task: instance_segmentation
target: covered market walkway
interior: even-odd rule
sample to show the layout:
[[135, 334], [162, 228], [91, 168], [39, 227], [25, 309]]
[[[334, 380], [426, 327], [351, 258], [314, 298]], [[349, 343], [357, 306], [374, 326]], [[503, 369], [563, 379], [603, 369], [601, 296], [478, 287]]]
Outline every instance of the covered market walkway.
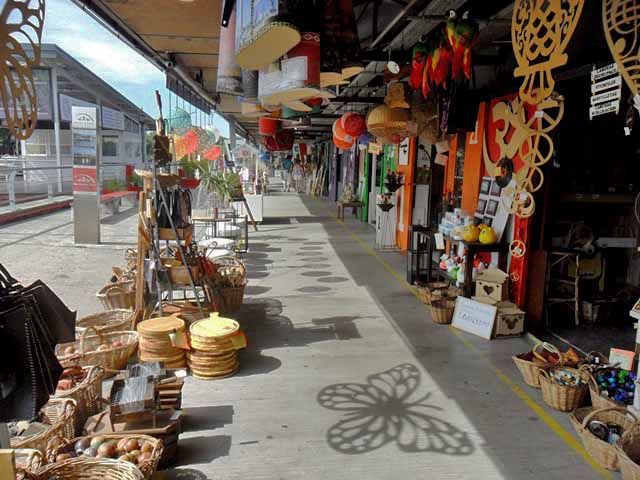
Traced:
[[[549, 410], [541, 401], [539, 393], [523, 384], [511, 360], [511, 355], [531, 348], [526, 339], [486, 341], [431, 322], [426, 310], [403, 279], [406, 260], [399, 254], [374, 252], [372, 229], [348, 217], [345, 224], [333, 218], [334, 206], [324, 200], [291, 194], [265, 197], [265, 222], [259, 232], [251, 234], [250, 251], [245, 258], [250, 281], [244, 306], [237, 316], [248, 337], [249, 347], [240, 354], [241, 369], [236, 376], [212, 383], [188, 378], [182, 403], [186, 416], [177, 469], [159, 473], [160, 478], [229, 479], [379, 479], [398, 478], [519, 479], [616, 478], [591, 464], [569, 424], [568, 415]], [[103, 276], [135, 239], [135, 217], [125, 212], [103, 227], [106, 243], [92, 248], [73, 245], [69, 211], [0, 227], [0, 256], [24, 282], [41, 277], [82, 315], [98, 309], [94, 293], [104, 282]]]

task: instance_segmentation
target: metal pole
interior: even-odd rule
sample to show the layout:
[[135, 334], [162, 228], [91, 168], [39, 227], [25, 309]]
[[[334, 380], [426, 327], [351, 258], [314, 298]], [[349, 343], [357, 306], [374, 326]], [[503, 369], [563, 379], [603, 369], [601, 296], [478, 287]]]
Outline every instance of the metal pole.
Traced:
[[59, 104], [57, 78], [57, 70], [55, 66], [51, 70], [50, 78], [53, 103], [54, 134], [56, 151], [56, 163], [59, 168], [58, 170], [58, 193], [62, 193], [62, 171], [60, 168], [62, 166], [61, 155], [60, 126]]
[[8, 181], [8, 186], [9, 204], [11, 209], [14, 210], [16, 209], [16, 197], [15, 186], [16, 170], [14, 167], [9, 174]]

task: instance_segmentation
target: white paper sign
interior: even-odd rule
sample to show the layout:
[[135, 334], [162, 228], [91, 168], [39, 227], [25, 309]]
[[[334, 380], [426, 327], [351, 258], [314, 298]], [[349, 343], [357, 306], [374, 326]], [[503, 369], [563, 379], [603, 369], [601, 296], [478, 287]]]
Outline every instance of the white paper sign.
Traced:
[[603, 78], [614, 75], [618, 73], [618, 68], [615, 62], [614, 63], [604, 66], [594, 70], [592, 70], [591, 75], [591, 79], [593, 83]]
[[435, 233], [434, 237], [436, 246], [436, 250], [444, 250], [445, 246], [444, 237], [442, 233]]
[[616, 76], [616, 77], [600, 81], [592, 84], [591, 88], [592, 94], [593, 94], [612, 88], [621, 86], [621, 76]]
[[455, 309], [452, 322], [452, 326], [459, 329], [479, 336], [488, 340], [491, 339], [497, 311], [497, 307], [479, 302], [463, 297], [457, 297]]
[[619, 110], [619, 103], [618, 99], [613, 101], [609, 102], [590, 107], [589, 112], [591, 120], [596, 116], [614, 112], [617, 114]]
[[97, 127], [97, 112], [96, 108], [90, 107], [80, 107], [72, 106], [71, 112], [72, 114], [72, 128], [77, 129], [84, 129], [95, 130]]
[[619, 100], [621, 96], [621, 90], [620, 88], [610, 91], [595, 95], [591, 97], [591, 105], [594, 105], [614, 100]]

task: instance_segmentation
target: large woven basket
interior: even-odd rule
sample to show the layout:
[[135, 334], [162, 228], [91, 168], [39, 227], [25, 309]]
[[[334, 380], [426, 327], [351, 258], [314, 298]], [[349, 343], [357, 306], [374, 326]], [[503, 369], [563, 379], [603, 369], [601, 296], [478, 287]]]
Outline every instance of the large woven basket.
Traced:
[[102, 288], [96, 295], [106, 310], [125, 309], [133, 309], [135, 306], [135, 282], [131, 281], [127, 281], [123, 282], [113, 283]]
[[441, 324], [450, 324], [452, 321], [453, 314], [455, 307], [455, 302], [451, 300], [443, 299], [441, 300], [435, 300], [431, 302], [430, 308], [431, 316], [434, 323]]
[[87, 418], [101, 412], [103, 406], [102, 395], [102, 380], [106, 374], [102, 367], [94, 366], [82, 367], [86, 374], [85, 378], [76, 386], [66, 391], [57, 391], [54, 398], [70, 398], [76, 401], [77, 407], [75, 418], [75, 431], [74, 435], [80, 434]]
[[422, 302], [427, 305], [431, 305], [431, 301], [442, 299], [446, 294], [446, 292], [449, 286], [448, 282], [430, 282], [425, 284], [418, 284], [416, 287], [417, 292]]
[[221, 300], [219, 307], [219, 313], [223, 315], [226, 314], [231, 314], [237, 311], [242, 306], [244, 297], [245, 285], [235, 287], [229, 287], [219, 288], [218, 290]]
[[63, 438], [70, 439], [74, 437], [75, 424], [76, 402], [72, 399], [51, 399], [40, 411], [39, 420], [43, 423], [51, 425], [43, 431], [35, 435], [23, 438], [14, 436], [11, 440], [11, 447], [18, 449], [34, 449], [46, 456], [47, 446], [52, 440]]
[[144, 480], [144, 475], [134, 464], [125, 461], [109, 459], [101, 459], [85, 457], [78, 457], [69, 459], [62, 462], [49, 465], [38, 471], [38, 477], [42, 480], [47, 480], [51, 479], [60, 480]]
[[540, 359], [535, 353], [541, 348], [545, 348], [550, 351], [557, 354], [561, 366], [562, 360], [562, 356], [557, 348], [552, 344], [540, 342], [535, 345], [532, 351], [511, 357], [521, 374], [526, 384], [535, 388], [540, 388], [539, 375], [539, 368], [550, 366], [550, 364]]
[[86, 316], [80, 319], [76, 322], [76, 332], [80, 334], [88, 327], [91, 326], [101, 333], [111, 333], [126, 330], [130, 330], [132, 323], [132, 318], [134, 314], [134, 310], [122, 309], [114, 309]]
[[615, 446], [622, 475], [622, 480], [640, 480], [640, 423], [636, 422], [627, 429], [625, 431], [621, 438]]
[[604, 468], [611, 470], [619, 470], [620, 466], [615, 446], [594, 436], [588, 429], [589, 423], [594, 420], [609, 424], [613, 424], [621, 427], [623, 432], [630, 428], [633, 424], [635, 420], [634, 416], [624, 408], [617, 407], [600, 409], [591, 407], [583, 407], [576, 410], [570, 414], [570, 419], [576, 431], [580, 437], [585, 448], [592, 457]]
[[[88, 327], [83, 333], [79, 341], [56, 345], [56, 354], [62, 366], [66, 368], [74, 366], [100, 366], [105, 370], [106, 376], [110, 376], [123, 369], [131, 357], [135, 354], [138, 344], [138, 333], [133, 331], [127, 331], [102, 334], [93, 327]], [[75, 353], [64, 354], [66, 347], [71, 347], [75, 348]], [[106, 349], [100, 351], [96, 349], [102, 344], [110, 346]], [[121, 346], [113, 347], [112, 343], [116, 341], [120, 342]], [[95, 336], [88, 336], [89, 332], [97, 333]]]
[[[589, 380], [588, 385], [592, 404], [594, 408], [608, 408], [625, 407], [625, 404], [603, 396], [601, 394], [595, 376], [593, 372], [588, 372], [588, 378]], [[609, 367], [605, 368], [601, 368], [596, 371], [596, 374], [604, 371], [615, 370], [617, 369], [614, 367]]]
[[72, 451], [74, 444], [82, 438], [89, 438], [100, 437], [106, 441], [113, 441], [117, 443], [124, 438], [136, 440], [141, 444], [150, 443], [153, 447], [150, 458], [137, 464], [138, 469], [141, 471], [145, 479], [150, 479], [157, 469], [163, 450], [163, 445], [162, 440], [147, 435], [125, 434], [106, 434], [102, 435], [96, 435], [84, 437], [77, 437], [70, 441], [55, 443], [48, 449], [46, 457], [49, 463], [53, 463], [58, 454]]
[[14, 454], [16, 469], [16, 480], [31, 480], [37, 478], [36, 473], [46, 462], [43, 454], [39, 450], [31, 449], [15, 449]]
[[[550, 366], [539, 369], [539, 380], [543, 399], [548, 405], [557, 410], [567, 412], [573, 411], [583, 405], [588, 392], [588, 388], [586, 384], [588, 380], [585, 374], [579, 370], [566, 367]], [[558, 368], [566, 369], [580, 376], [584, 379], [585, 383], [578, 386], [564, 386], [552, 381], [550, 376], [550, 372]]]

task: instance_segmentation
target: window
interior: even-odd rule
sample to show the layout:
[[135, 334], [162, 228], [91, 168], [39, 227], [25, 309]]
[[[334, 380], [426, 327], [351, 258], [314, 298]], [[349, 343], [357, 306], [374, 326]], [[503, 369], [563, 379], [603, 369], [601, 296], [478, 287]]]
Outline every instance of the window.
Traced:
[[118, 137], [104, 136], [102, 140], [102, 155], [105, 157], [118, 157]]
[[124, 145], [124, 154], [126, 159], [129, 159], [133, 157], [133, 144], [130, 142], [126, 142]]
[[49, 141], [48, 131], [35, 131], [32, 135], [26, 142], [26, 155], [39, 156], [47, 156], [47, 148]]
[[135, 121], [125, 116], [125, 131], [128, 132], [138, 134], [140, 133], [140, 124]]

